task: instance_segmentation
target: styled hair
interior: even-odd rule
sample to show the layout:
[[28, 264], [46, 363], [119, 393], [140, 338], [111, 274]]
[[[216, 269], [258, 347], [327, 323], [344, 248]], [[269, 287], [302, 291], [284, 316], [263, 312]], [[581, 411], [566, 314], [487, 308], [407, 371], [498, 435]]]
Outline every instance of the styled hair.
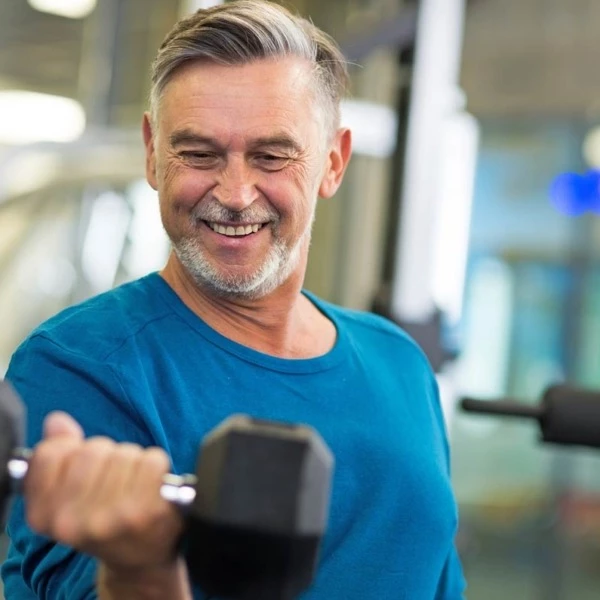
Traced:
[[152, 65], [151, 77], [150, 110], [155, 124], [162, 94], [166, 86], [178, 68], [185, 63], [200, 59], [208, 60], [224, 65], [244, 65], [260, 59], [274, 59], [292, 56], [304, 59], [312, 65], [315, 84], [315, 99], [323, 106], [327, 132], [331, 134], [340, 126], [340, 102], [346, 91], [348, 80], [346, 61], [335, 41], [305, 18], [295, 15], [282, 6], [266, 0], [236, 0], [206, 9], [201, 9], [178, 22], [165, 38]]

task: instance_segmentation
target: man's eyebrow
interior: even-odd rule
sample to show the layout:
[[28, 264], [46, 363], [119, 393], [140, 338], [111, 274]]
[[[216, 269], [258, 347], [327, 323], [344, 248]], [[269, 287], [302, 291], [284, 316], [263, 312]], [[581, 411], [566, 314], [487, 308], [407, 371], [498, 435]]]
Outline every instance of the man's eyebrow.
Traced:
[[264, 147], [275, 148], [286, 150], [292, 150], [300, 153], [301, 148], [300, 144], [290, 136], [282, 134], [280, 135], [276, 135], [257, 138], [251, 142], [250, 146], [252, 149], [256, 149]]
[[214, 139], [209, 137], [198, 134], [188, 129], [181, 130], [178, 130], [172, 133], [169, 137], [169, 142], [172, 147], [196, 145], [207, 145], [217, 147], [218, 145]]
[[[201, 145], [221, 149], [221, 145], [213, 138], [195, 132], [189, 129], [182, 129], [174, 132], [169, 136], [169, 140], [171, 147], [188, 146], [196, 146]], [[275, 135], [260, 137], [255, 139], [250, 142], [249, 146], [251, 150], [256, 150], [262, 148], [276, 148], [284, 150], [291, 150], [296, 152], [300, 152], [301, 148], [300, 144], [291, 137], [285, 134], [275, 134]]]

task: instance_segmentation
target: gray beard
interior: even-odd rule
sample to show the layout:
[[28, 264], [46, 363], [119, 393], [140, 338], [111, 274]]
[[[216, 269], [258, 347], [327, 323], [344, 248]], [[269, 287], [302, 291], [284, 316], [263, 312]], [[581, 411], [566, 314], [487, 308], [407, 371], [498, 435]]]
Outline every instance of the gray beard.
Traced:
[[210, 263], [205, 254], [193, 238], [183, 238], [172, 246], [179, 260], [200, 287], [207, 288], [214, 294], [222, 297], [244, 299], [256, 299], [268, 295], [286, 281], [299, 263], [300, 255], [301, 240], [291, 249], [287, 248], [282, 242], [276, 241], [263, 262], [253, 273], [246, 275], [237, 275], [220, 272]]
[[205, 227], [202, 221], [217, 222], [221, 221], [236, 222], [269, 222], [274, 242], [262, 264], [257, 266], [253, 273], [245, 275], [239, 275], [221, 272], [212, 265], [208, 257], [192, 235], [172, 242], [175, 254], [199, 287], [207, 289], [215, 295], [235, 299], [255, 299], [263, 297], [271, 293], [288, 279], [299, 263], [304, 242], [310, 240], [315, 213], [313, 209], [309, 226], [294, 246], [288, 248], [279, 235], [279, 214], [270, 207], [249, 207], [241, 212], [231, 212], [215, 200], [198, 205], [191, 215], [191, 221], [194, 228]]

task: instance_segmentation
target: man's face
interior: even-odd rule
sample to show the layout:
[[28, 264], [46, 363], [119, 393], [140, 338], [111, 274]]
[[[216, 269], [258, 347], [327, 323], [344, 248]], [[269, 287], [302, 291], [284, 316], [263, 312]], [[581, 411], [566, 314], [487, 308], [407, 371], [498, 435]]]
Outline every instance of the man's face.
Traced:
[[324, 113], [317, 105], [309, 67], [300, 58], [257, 61], [245, 66], [224, 66], [207, 62], [192, 63], [178, 70], [164, 90], [155, 131], [151, 135], [148, 121], [145, 126], [149, 181], [159, 192], [162, 220], [179, 258], [198, 283], [221, 295], [258, 298], [274, 290], [293, 273], [303, 271], [317, 196], [330, 196], [340, 184], [332, 173], [331, 151], [326, 139]]

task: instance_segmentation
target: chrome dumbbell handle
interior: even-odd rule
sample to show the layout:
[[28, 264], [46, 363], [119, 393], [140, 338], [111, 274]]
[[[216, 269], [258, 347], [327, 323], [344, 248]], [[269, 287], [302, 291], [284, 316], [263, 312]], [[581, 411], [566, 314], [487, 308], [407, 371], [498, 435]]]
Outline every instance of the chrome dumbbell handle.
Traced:
[[[160, 490], [160, 494], [162, 498], [181, 508], [189, 507], [193, 502], [196, 496], [196, 488], [197, 478], [193, 475], [182, 475], [166, 474], [163, 478], [163, 482]], [[20, 493], [29, 467], [29, 461], [32, 455], [32, 450], [24, 448], [19, 448], [12, 453], [7, 465], [7, 469], [11, 482], [13, 493]]]

